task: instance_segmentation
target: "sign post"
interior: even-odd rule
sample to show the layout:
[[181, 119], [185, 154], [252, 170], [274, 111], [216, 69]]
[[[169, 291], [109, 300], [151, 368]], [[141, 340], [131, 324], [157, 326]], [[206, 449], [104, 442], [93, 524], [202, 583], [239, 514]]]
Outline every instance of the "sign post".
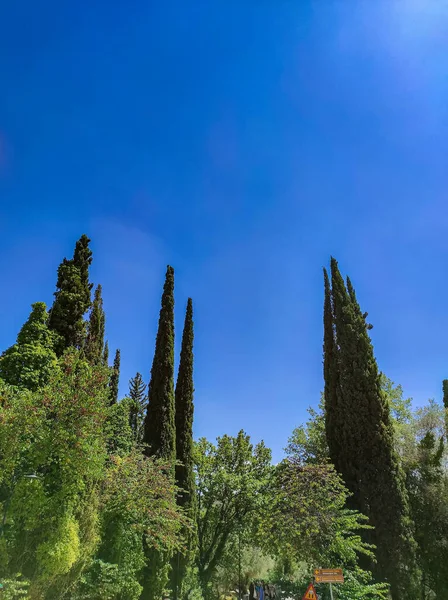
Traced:
[[331, 600], [334, 600], [333, 595], [332, 587], [332, 583], [330, 581], [330, 592]]
[[343, 574], [342, 569], [314, 569], [314, 578], [316, 583], [328, 583], [330, 586], [330, 592], [331, 600], [334, 600], [333, 596], [332, 583], [344, 583], [344, 578]]

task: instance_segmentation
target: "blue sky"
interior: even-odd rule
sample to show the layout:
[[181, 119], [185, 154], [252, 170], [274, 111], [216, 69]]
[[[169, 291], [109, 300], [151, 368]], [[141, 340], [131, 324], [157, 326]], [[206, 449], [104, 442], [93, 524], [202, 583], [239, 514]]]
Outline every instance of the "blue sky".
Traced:
[[429, 397], [440, 397], [441, 379], [448, 376], [448, 168], [448, 3], [444, 0], [308, 0], [144, 1], [75, 3], [16, 1], [0, 6], [0, 249], [1, 253], [0, 348], [11, 345], [34, 300], [51, 302], [58, 264], [83, 231], [91, 235], [94, 254], [92, 279], [103, 284], [110, 346], [122, 349], [122, 392], [137, 369], [149, 378], [163, 277], [168, 262], [176, 269], [177, 332], [179, 340], [187, 296], [193, 296], [196, 316], [196, 435], [234, 434], [241, 428], [271, 446], [278, 459], [293, 427], [306, 419], [306, 406], [317, 403], [322, 385], [322, 267], [333, 253], [354, 282], [361, 303], [374, 326], [372, 334], [380, 367], [419, 404]]

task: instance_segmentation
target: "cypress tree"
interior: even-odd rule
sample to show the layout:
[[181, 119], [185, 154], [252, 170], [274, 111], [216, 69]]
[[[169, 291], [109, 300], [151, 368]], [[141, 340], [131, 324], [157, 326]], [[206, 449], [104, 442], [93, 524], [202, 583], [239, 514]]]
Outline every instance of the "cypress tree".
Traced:
[[[338, 360], [328, 360], [332, 350], [327, 316], [326, 343], [326, 358], [335, 370], [324, 370], [326, 377], [326, 407], [331, 412], [327, 420], [327, 436], [332, 456], [348, 488], [352, 492], [351, 507], [367, 515], [375, 529], [369, 534], [368, 540], [376, 545], [377, 564], [375, 568], [378, 578], [390, 582], [393, 599], [414, 598], [416, 589], [415, 546], [410, 525], [409, 508], [403, 473], [394, 448], [393, 429], [387, 401], [381, 390], [381, 380], [368, 331], [370, 327], [366, 322], [367, 313], [362, 313], [350, 280], [345, 284], [340, 273], [336, 260], [331, 258], [331, 293], [333, 332], [333, 346]], [[335, 371], [337, 376], [337, 394], [332, 393]], [[328, 313], [328, 283], [326, 282], [326, 305]], [[337, 413], [337, 428], [332, 421], [332, 416]]]
[[134, 378], [130, 379], [129, 384], [129, 396], [132, 401], [129, 418], [131, 428], [137, 441], [141, 441], [142, 433], [142, 426], [144, 413], [146, 405], [146, 393], [145, 395], [146, 386], [141, 375], [138, 371]]
[[109, 383], [110, 403], [112, 405], [118, 402], [119, 381], [120, 371], [120, 350], [117, 348], [116, 352], [113, 365]]
[[446, 435], [446, 439], [448, 439], [448, 380], [443, 380], [443, 403], [445, 410]]
[[[145, 445], [145, 454], [163, 459], [171, 465], [173, 476], [176, 457], [176, 450], [174, 386], [174, 273], [173, 267], [168, 266], [163, 290], [156, 343], [148, 394], [148, 404], [144, 424], [143, 441]], [[162, 591], [169, 582], [171, 557], [157, 550], [148, 548], [145, 543], [146, 566], [143, 571], [142, 581], [143, 591], [141, 596], [142, 600], [155, 600], [160, 598]]]
[[104, 366], [108, 366], [109, 356], [109, 348], [108, 341], [105, 342], [103, 357], [103, 364]]
[[87, 334], [85, 348], [85, 354], [90, 363], [97, 365], [102, 363], [103, 359], [104, 340], [105, 330], [105, 315], [103, 307], [102, 293], [102, 289], [101, 285], [98, 285], [95, 291], [94, 298], [87, 326]]
[[146, 454], [150, 456], [156, 456], [164, 459], [174, 465], [176, 459], [175, 438], [175, 409], [173, 376], [174, 378], [174, 269], [168, 265], [162, 297], [158, 329], [148, 394], [148, 405], [145, 419], [143, 440], [147, 447]]
[[92, 286], [89, 282], [89, 268], [92, 261], [92, 253], [89, 247], [90, 240], [85, 234], [76, 243], [73, 260], [64, 258], [58, 269], [58, 273], [54, 303], [50, 311], [48, 326], [59, 335], [59, 342], [56, 349], [59, 356], [68, 347], [82, 348], [85, 342], [86, 326], [83, 316], [91, 306], [90, 295]]
[[[193, 419], [194, 409], [193, 398], [194, 394], [193, 371], [193, 350], [194, 332], [192, 300], [188, 298], [182, 341], [179, 367], [175, 393], [176, 451], [177, 462], [175, 471], [176, 475], [176, 483], [179, 489], [177, 500], [178, 504], [185, 509], [187, 513], [194, 521], [195, 511], [195, 487], [193, 449]], [[194, 536], [188, 540], [189, 552], [186, 556], [175, 556], [172, 563], [172, 586], [176, 593], [176, 598], [183, 594], [182, 584], [194, 552]]]

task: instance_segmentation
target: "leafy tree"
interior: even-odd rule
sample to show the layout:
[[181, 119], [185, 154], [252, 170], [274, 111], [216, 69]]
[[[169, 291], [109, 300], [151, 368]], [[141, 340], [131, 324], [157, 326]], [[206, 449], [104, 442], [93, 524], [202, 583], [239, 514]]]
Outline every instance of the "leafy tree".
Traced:
[[174, 269], [168, 265], [164, 285], [155, 351], [151, 373], [148, 396], [148, 405], [144, 429], [144, 442], [147, 446], [146, 452], [148, 456], [157, 456], [174, 465], [176, 459], [175, 434], [174, 367]]
[[40, 302], [32, 304], [32, 311], [28, 319], [19, 332], [16, 343], [4, 352], [0, 360], [0, 377], [9, 384], [34, 390], [45, 385], [57, 368], [57, 358], [54, 350], [58, 336], [48, 328], [48, 314], [44, 303]]
[[145, 393], [146, 387], [141, 374], [137, 372], [134, 378], [130, 379], [129, 384], [129, 396], [132, 401], [130, 411], [130, 425], [136, 441], [141, 442], [143, 434], [143, 428], [142, 430], [145, 409], [147, 401], [147, 397]]
[[322, 395], [317, 411], [311, 407], [307, 408], [310, 418], [305, 425], [301, 425], [295, 429], [288, 441], [288, 445], [285, 450], [288, 457], [293, 458], [302, 464], [311, 464], [322, 465], [329, 462], [329, 453], [327, 441], [325, 433], [325, 423], [324, 400]]
[[103, 307], [102, 288], [99, 284], [95, 290], [94, 298], [87, 326], [87, 334], [85, 348], [85, 353], [87, 360], [93, 364], [101, 364], [103, 359], [105, 327], [105, 313]]
[[[390, 415], [390, 408], [381, 389], [381, 380], [368, 331], [372, 327], [366, 323], [367, 313], [362, 313], [350, 280], [345, 284], [340, 273], [336, 260], [331, 259], [331, 292], [333, 329], [325, 328], [325, 338], [333, 335], [333, 340], [324, 339], [324, 347], [332, 346], [336, 353], [336, 358], [332, 360], [333, 369], [330, 381], [326, 383], [325, 408], [331, 414], [338, 413], [338, 427], [333, 426], [327, 419], [326, 427], [331, 459], [351, 492], [350, 505], [368, 516], [374, 528], [367, 537], [377, 546], [375, 571], [378, 579], [390, 582], [392, 599], [414, 598], [417, 592], [416, 584], [415, 545], [413, 538], [404, 476], [394, 445], [394, 430]], [[327, 384], [337, 380], [336, 394], [329, 393]], [[326, 296], [328, 291], [326, 278], [325, 282]]]
[[[308, 566], [308, 582], [313, 569], [324, 564], [330, 564], [335, 568], [343, 568], [346, 576], [346, 582], [339, 593], [338, 597], [353, 600], [364, 598], [387, 598], [388, 586], [384, 584], [373, 584], [371, 573], [361, 569], [358, 564], [359, 555], [366, 555], [373, 559], [374, 548], [362, 541], [361, 533], [367, 528], [365, 516], [346, 508], [348, 492], [332, 465], [303, 465], [293, 459], [288, 459], [277, 465], [269, 491], [269, 496], [260, 526], [259, 537], [267, 551], [298, 563], [305, 561]], [[302, 594], [306, 586], [304, 580]]]
[[60, 356], [64, 350], [69, 347], [81, 348], [85, 344], [86, 330], [86, 324], [83, 317], [91, 305], [90, 295], [92, 286], [89, 282], [89, 268], [92, 261], [92, 253], [89, 247], [90, 239], [83, 234], [76, 244], [73, 259], [64, 258], [58, 269], [58, 275], [54, 302], [50, 312], [49, 327], [59, 334], [57, 352]]
[[443, 403], [445, 411], [446, 436], [448, 439], [448, 380], [444, 380], [443, 383]]
[[116, 404], [118, 401], [119, 384], [120, 368], [120, 363], [121, 359], [120, 355], [120, 351], [118, 348], [116, 351], [109, 384], [110, 400], [110, 405]]
[[217, 439], [216, 447], [203, 438], [195, 446], [195, 454], [198, 500], [197, 526], [198, 534], [198, 553], [197, 558], [198, 572], [204, 595], [209, 595], [212, 579], [225, 554], [232, 537], [249, 529], [253, 524], [264, 500], [264, 492], [267, 487], [271, 470], [270, 463], [271, 455], [269, 450], [261, 443], [254, 447], [245, 433], [241, 431], [236, 438], [225, 435]]

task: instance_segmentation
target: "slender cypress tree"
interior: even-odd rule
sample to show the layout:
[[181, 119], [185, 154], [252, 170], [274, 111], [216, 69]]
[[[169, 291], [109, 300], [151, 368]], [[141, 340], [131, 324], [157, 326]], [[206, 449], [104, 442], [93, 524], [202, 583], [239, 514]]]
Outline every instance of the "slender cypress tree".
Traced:
[[104, 346], [103, 359], [103, 364], [104, 366], [108, 366], [109, 356], [109, 348], [108, 341], [106, 341]]
[[129, 396], [132, 401], [129, 417], [129, 422], [135, 438], [137, 441], [141, 441], [142, 433], [142, 428], [144, 413], [146, 406], [146, 402], [147, 398], [145, 393], [146, 387], [141, 374], [137, 372], [134, 378], [130, 379], [129, 384]]
[[110, 405], [116, 404], [118, 400], [119, 381], [120, 371], [120, 350], [117, 348], [116, 352], [113, 365], [109, 383], [110, 401]]
[[[334, 371], [324, 370], [326, 377], [326, 406], [330, 413], [327, 423], [327, 437], [332, 457], [348, 488], [352, 492], [351, 507], [367, 515], [374, 528], [367, 539], [377, 546], [377, 560], [376, 573], [379, 579], [390, 582], [393, 599], [415, 598], [416, 571], [415, 566], [415, 545], [410, 524], [408, 500], [404, 482], [404, 476], [394, 449], [393, 430], [388, 404], [381, 390], [380, 375], [374, 355], [366, 321], [367, 313], [362, 313], [350, 281], [345, 285], [335, 259], [331, 259], [332, 282], [331, 291], [333, 334], [333, 343], [328, 326], [325, 331], [326, 360], [331, 353], [331, 347], [336, 350], [337, 360], [330, 361], [337, 373], [337, 393], [333, 394]], [[337, 412], [338, 427], [334, 427], [331, 416]], [[326, 285], [326, 307], [328, 313], [328, 279]]]
[[49, 314], [49, 328], [55, 331], [60, 337], [56, 350], [59, 356], [67, 348], [71, 346], [81, 348], [85, 344], [86, 326], [83, 316], [91, 306], [90, 295], [92, 286], [89, 282], [89, 268], [92, 261], [92, 253], [89, 247], [90, 239], [83, 234], [76, 244], [73, 259], [69, 260], [64, 258], [58, 269], [58, 275], [54, 302]]
[[[174, 475], [176, 452], [174, 385], [174, 270], [168, 265], [162, 297], [158, 329], [148, 394], [148, 404], [144, 424], [143, 441], [145, 445], [145, 454], [163, 459], [172, 465], [172, 475]], [[143, 571], [142, 580], [143, 589], [141, 599], [146, 600], [158, 600], [164, 587], [168, 584], [170, 575], [170, 557], [155, 549], [148, 548], [145, 543], [146, 566]]]
[[194, 410], [193, 397], [194, 393], [193, 372], [193, 343], [194, 339], [193, 320], [193, 309], [192, 300], [188, 299], [183, 333], [179, 368], [175, 392], [175, 415], [176, 437], [176, 453], [178, 464], [176, 468], [176, 480], [178, 487], [182, 490], [178, 499], [180, 505], [184, 507], [191, 505], [194, 495], [193, 450], [193, 418]]
[[[193, 398], [194, 394], [193, 371], [193, 344], [194, 338], [193, 307], [192, 300], [188, 298], [182, 341], [179, 367], [175, 393], [176, 454], [177, 458], [176, 471], [176, 483], [179, 489], [177, 500], [178, 503], [194, 521], [196, 506], [193, 449], [193, 421], [194, 407]], [[189, 565], [194, 555], [195, 543], [195, 536], [190, 536], [188, 540], [189, 553], [184, 556], [174, 556], [172, 563], [172, 586], [176, 593], [176, 598], [184, 596], [183, 583]]]
[[174, 466], [176, 458], [175, 439], [175, 409], [173, 376], [174, 378], [174, 269], [168, 265], [163, 291], [157, 336], [148, 394], [148, 406], [145, 419], [143, 440], [146, 445], [146, 455], [155, 456], [165, 459]]
[[445, 410], [446, 435], [446, 439], [448, 439], [448, 380], [443, 380], [443, 402]]
[[97, 365], [102, 363], [103, 359], [104, 340], [105, 330], [105, 315], [103, 307], [102, 293], [102, 289], [101, 285], [98, 285], [95, 291], [94, 298], [87, 326], [87, 334], [85, 348], [85, 354], [87, 359], [93, 364]]

